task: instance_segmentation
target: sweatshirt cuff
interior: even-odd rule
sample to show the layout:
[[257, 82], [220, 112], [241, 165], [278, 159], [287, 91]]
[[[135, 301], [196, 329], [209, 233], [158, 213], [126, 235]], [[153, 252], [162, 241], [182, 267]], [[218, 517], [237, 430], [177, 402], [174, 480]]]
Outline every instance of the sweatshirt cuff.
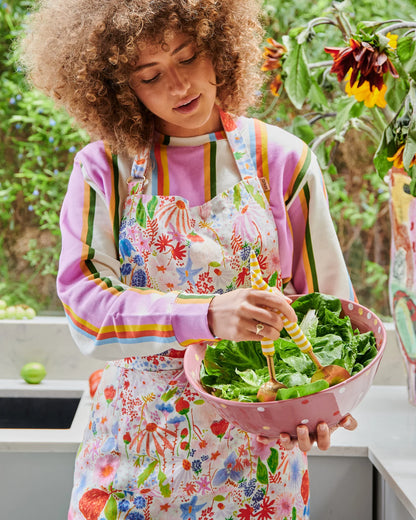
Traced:
[[209, 328], [207, 316], [209, 305], [214, 296], [211, 294], [193, 294], [179, 293], [173, 304], [172, 311], [172, 325], [175, 336], [178, 342], [181, 346], [185, 347], [191, 344], [203, 341], [210, 341], [215, 339]]

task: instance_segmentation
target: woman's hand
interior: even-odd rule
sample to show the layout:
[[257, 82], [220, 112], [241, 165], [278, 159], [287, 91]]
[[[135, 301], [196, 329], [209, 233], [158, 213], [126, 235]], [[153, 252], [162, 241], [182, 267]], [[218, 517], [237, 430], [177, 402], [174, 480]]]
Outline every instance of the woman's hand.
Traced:
[[[291, 438], [289, 434], [283, 433], [280, 436], [280, 442], [283, 448], [291, 451], [297, 443], [301, 451], [308, 452], [316, 441], [319, 449], [324, 451], [329, 449], [330, 445], [330, 436], [339, 426], [351, 431], [357, 428], [357, 421], [348, 413], [338, 424], [330, 428], [323, 422], [318, 424], [316, 433], [310, 434], [306, 425], [299, 425], [297, 428], [297, 438], [295, 439]], [[259, 436], [258, 441], [268, 445], [272, 441], [272, 439], [267, 437]]]
[[[288, 320], [293, 322], [297, 321], [297, 316], [290, 304], [290, 300], [278, 290], [271, 292], [247, 288], [234, 290], [214, 297], [210, 304], [208, 312], [208, 322], [211, 332], [218, 338], [236, 341], [258, 341], [265, 337], [275, 340], [279, 338], [283, 325], [282, 320], [277, 311], [286, 316]], [[256, 332], [258, 323], [263, 325], [260, 333]]]
[[[330, 445], [330, 436], [339, 426], [351, 431], [357, 428], [357, 421], [348, 413], [338, 424], [330, 428], [323, 422], [318, 424], [316, 433], [310, 434], [306, 425], [299, 425], [297, 428], [297, 438], [291, 438], [289, 434], [283, 433], [280, 436], [280, 440], [281, 446], [285, 449], [292, 450], [297, 443], [301, 451], [309, 452], [315, 442], [316, 442], [319, 449], [324, 451], [329, 449]], [[277, 439], [274, 439], [263, 436], [258, 436], [257, 441], [265, 444], [275, 443]]]

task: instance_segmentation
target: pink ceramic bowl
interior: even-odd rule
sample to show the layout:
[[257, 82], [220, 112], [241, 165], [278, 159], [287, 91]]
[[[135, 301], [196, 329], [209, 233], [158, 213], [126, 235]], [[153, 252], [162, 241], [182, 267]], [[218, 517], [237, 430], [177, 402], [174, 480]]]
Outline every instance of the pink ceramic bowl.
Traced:
[[186, 350], [184, 360], [184, 370], [190, 384], [206, 402], [212, 404], [223, 418], [247, 432], [273, 437], [277, 437], [282, 432], [286, 432], [293, 436], [296, 436], [296, 425], [306, 424], [311, 432], [315, 430], [318, 423], [324, 421], [330, 426], [336, 425], [345, 415], [353, 410], [363, 399], [372, 383], [382, 357], [386, 342], [386, 332], [382, 322], [375, 314], [368, 309], [358, 304], [345, 300], [341, 300], [343, 315], [349, 315], [354, 329], [359, 329], [361, 333], [373, 331], [375, 335], [378, 352], [375, 358], [364, 368], [358, 373], [343, 382], [313, 395], [286, 400], [262, 403], [246, 403], [221, 399], [206, 392], [199, 381], [200, 368], [206, 349], [205, 345], [198, 344], [190, 345]]

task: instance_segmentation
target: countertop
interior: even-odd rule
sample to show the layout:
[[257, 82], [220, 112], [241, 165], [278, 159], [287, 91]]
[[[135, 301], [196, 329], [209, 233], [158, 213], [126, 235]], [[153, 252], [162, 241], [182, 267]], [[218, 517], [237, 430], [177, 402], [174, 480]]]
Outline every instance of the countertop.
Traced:
[[351, 414], [359, 421], [356, 431], [350, 432], [340, 428], [333, 435], [331, 448], [325, 452], [318, 450], [316, 446], [310, 451], [310, 456], [344, 456], [367, 457], [395, 492], [397, 496], [412, 516], [416, 519], [416, 407], [409, 404], [407, 396], [407, 386], [389, 386], [373, 385], [363, 400]]
[[[340, 428], [333, 434], [331, 448], [324, 452], [314, 447], [310, 453], [310, 457], [329, 457], [334, 456], [357, 457], [367, 457], [388, 483], [410, 514], [416, 518], [416, 408], [408, 403], [406, 386], [380, 385], [373, 385], [363, 400], [351, 414], [358, 420], [358, 427], [353, 433]], [[0, 396], [22, 395], [22, 391], [34, 394], [57, 396], [80, 396], [81, 400], [71, 428], [66, 430], [34, 430], [0, 429], [0, 451], [17, 452], [71, 452], [75, 454], [82, 439], [83, 431], [87, 423], [91, 401], [88, 393], [87, 382], [78, 380], [46, 381], [39, 385], [28, 385], [21, 381], [0, 379]]]

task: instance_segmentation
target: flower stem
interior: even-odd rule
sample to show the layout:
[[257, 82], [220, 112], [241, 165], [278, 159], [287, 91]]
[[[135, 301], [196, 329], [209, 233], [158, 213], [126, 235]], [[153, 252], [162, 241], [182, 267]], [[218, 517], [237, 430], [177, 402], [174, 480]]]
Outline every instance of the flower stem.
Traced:
[[408, 28], [412, 28], [416, 29], [416, 22], [407, 22], [401, 21], [397, 23], [393, 23], [393, 24], [388, 26], [383, 29], [382, 29], [377, 33], [384, 35], [390, 32], [396, 31], [396, 30]]

